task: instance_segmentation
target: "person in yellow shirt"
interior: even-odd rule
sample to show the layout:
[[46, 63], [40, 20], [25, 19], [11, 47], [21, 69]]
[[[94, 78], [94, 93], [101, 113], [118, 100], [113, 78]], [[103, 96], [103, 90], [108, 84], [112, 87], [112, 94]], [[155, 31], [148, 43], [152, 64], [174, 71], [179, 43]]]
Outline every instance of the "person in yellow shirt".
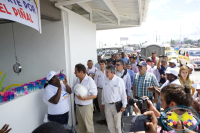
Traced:
[[195, 88], [192, 87], [192, 84], [194, 84], [194, 81], [191, 80], [189, 76], [189, 71], [187, 66], [182, 66], [179, 71], [179, 77], [180, 75], [179, 80], [182, 86], [188, 85], [189, 87], [190, 85], [191, 91], [192, 96], [193, 95], [195, 91]]

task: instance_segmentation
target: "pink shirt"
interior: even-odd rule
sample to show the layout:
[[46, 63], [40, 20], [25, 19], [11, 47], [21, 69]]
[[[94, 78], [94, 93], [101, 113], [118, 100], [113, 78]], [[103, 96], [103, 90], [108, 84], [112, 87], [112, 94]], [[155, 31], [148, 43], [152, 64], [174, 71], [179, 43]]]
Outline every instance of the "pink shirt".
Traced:
[[152, 70], [151, 66], [147, 65], [147, 72], [152, 73], [153, 73], [153, 68]]

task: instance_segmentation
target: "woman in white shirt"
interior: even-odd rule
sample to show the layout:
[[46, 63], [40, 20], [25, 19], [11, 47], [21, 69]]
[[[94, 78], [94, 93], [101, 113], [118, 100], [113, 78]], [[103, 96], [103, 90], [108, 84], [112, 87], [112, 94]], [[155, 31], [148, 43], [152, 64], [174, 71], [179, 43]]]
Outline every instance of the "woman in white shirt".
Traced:
[[45, 84], [44, 89], [45, 89], [43, 93], [43, 98], [44, 102], [48, 105], [48, 120], [51, 121], [57, 122], [64, 126], [65, 128], [68, 123], [68, 119], [69, 105], [68, 101], [69, 95], [66, 90], [66, 87], [68, 87], [66, 78], [63, 79], [66, 79], [62, 82], [65, 84], [61, 84], [60, 81], [60, 80], [56, 72], [52, 71], [51, 71], [47, 74], [46, 78], [48, 82], [48, 83]]

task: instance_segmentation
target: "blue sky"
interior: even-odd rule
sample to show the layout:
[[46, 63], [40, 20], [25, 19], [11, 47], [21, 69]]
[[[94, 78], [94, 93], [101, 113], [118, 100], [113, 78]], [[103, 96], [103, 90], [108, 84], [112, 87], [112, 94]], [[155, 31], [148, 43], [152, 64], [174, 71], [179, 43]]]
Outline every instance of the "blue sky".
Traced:
[[116, 43], [119, 44], [120, 42], [120, 37], [128, 37], [129, 39], [128, 43], [138, 43], [147, 41], [151, 42], [156, 41], [155, 34], [156, 36], [156, 30], [158, 35], [158, 40], [162, 41], [160, 42], [165, 42], [171, 40], [169, 39], [173, 39], [177, 40], [180, 39], [180, 26], [181, 28], [181, 38], [182, 40], [185, 36], [186, 37], [193, 39], [200, 39], [200, 0], [150, 0], [147, 16], [146, 22], [143, 22], [141, 26], [139, 27], [120, 29], [111, 30], [97, 31], [97, 47], [99, 46], [99, 42], [105, 44], [112, 45]]

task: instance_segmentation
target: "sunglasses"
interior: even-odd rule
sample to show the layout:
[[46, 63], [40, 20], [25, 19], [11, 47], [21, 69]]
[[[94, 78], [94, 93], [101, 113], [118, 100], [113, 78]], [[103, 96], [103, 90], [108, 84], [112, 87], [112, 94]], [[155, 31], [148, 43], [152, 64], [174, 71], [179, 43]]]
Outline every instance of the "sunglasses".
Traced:
[[116, 64], [116, 66], [120, 66], [120, 64]]
[[138, 65], [138, 68], [142, 68], [143, 67]]

